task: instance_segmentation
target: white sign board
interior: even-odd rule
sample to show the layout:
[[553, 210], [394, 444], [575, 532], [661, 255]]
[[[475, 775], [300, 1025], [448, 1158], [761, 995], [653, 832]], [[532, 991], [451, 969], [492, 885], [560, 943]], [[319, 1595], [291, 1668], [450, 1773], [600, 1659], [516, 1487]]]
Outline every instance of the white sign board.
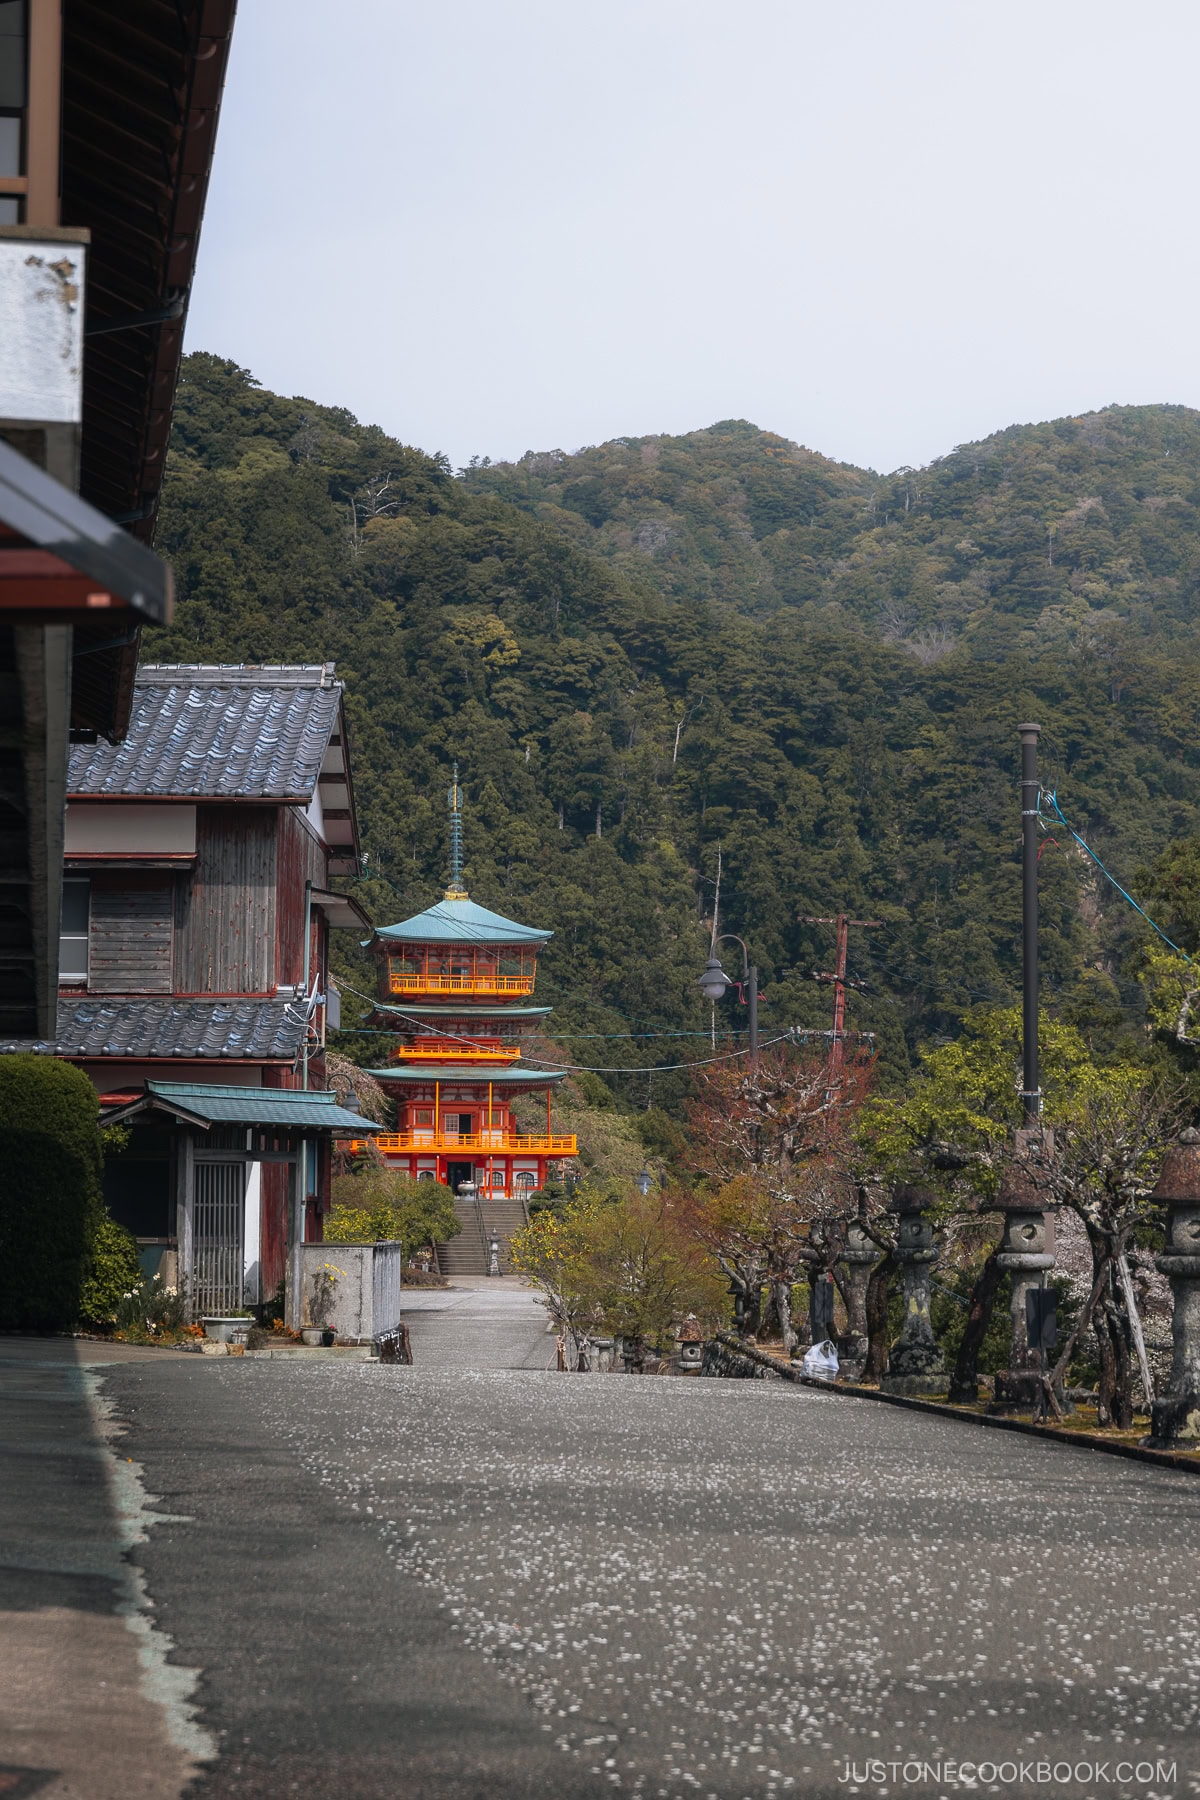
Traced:
[[76, 425], [81, 419], [85, 258], [85, 245], [59, 239], [42, 239], [26, 235], [7, 236], [0, 229], [0, 420]]

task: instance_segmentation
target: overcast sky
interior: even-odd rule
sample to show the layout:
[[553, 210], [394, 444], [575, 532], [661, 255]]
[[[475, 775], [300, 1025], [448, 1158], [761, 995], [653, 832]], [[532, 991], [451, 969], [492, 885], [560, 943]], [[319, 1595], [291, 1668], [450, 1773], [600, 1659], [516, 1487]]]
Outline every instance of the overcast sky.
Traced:
[[271, 388], [339, 406], [455, 463], [747, 418], [834, 457], [883, 470], [919, 464], [1010, 423], [1141, 401], [1200, 403], [1196, 138], [1200, 11], [1194, 0], [990, 0], [436, 0], [241, 0], [189, 323], [188, 346], [233, 357]]

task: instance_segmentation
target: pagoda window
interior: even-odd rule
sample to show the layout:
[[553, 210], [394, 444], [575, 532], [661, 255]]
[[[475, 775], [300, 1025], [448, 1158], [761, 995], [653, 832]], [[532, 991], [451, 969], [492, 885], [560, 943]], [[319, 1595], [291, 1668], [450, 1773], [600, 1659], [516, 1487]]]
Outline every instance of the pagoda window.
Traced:
[[514, 1176], [514, 1187], [519, 1190], [530, 1191], [536, 1189], [537, 1178], [535, 1172], [524, 1170], [518, 1170]]
[[412, 1110], [413, 1123], [417, 1127], [426, 1127], [431, 1128], [433, 1124], [433, 1107], [418, 1107]]

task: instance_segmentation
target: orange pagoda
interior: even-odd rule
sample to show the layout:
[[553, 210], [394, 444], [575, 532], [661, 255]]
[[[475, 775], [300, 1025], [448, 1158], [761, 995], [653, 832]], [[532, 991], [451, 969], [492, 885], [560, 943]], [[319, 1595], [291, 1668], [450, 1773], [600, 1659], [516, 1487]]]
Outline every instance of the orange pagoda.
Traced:
[[[380, 958], [379, 996], [371, 1022], [397, 1035], [387, 1066], [370, 1070], [397, 1106], [399, 1131], [373, 1140], [389, 1162], [415, 1177], [442, 1180], [456, 1193], [469, 1182], [481, 1198], [499, 1200], [524, 1196], [544, 1185], [550, 1165], [576, 1155], [576, 1136], [553, 1132], [549, 1097], [564, 1075], [522, 1065], [521, 1044], [552, 1011], [532, 1003], [538, 950], [553, 933], [518, 924], [473, 902], [462, 884], [462, 815], [457, 772], [450, 793], [451, 882], [442, 900], [416, 916], [378, 931], [374, 947]], [[545, 1094], [545, 1131], [520, 1132], [511, 1109], [519, 1096]]]

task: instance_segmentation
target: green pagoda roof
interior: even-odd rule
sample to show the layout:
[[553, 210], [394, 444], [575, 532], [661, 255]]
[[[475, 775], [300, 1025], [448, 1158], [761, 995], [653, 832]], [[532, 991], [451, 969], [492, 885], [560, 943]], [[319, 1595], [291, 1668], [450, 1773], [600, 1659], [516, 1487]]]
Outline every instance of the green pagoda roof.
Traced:
[[409, 1085], [426, 1085], [438, 1082], [445, 1084], [520, 1088], [554, 1084], [564, 1080], [566, 1071], [539, 1071], [508, 1066], [493, 1066], [478, 1063], [471, 1065], [456, 1065], [452, 1064], [424, 1067], [413, 1067], [397, 1064], [365, 1071], [383, 1084], [399, 1082]]
[[530, 944], [547, 942], [554, 933], [519, 924], [487, 909], [465, 897], [443, 899], [416, 916], [397, 924], [379, 929], [378, 938], [385, 940], [427, 943], [468, 943], [480, 945]]

